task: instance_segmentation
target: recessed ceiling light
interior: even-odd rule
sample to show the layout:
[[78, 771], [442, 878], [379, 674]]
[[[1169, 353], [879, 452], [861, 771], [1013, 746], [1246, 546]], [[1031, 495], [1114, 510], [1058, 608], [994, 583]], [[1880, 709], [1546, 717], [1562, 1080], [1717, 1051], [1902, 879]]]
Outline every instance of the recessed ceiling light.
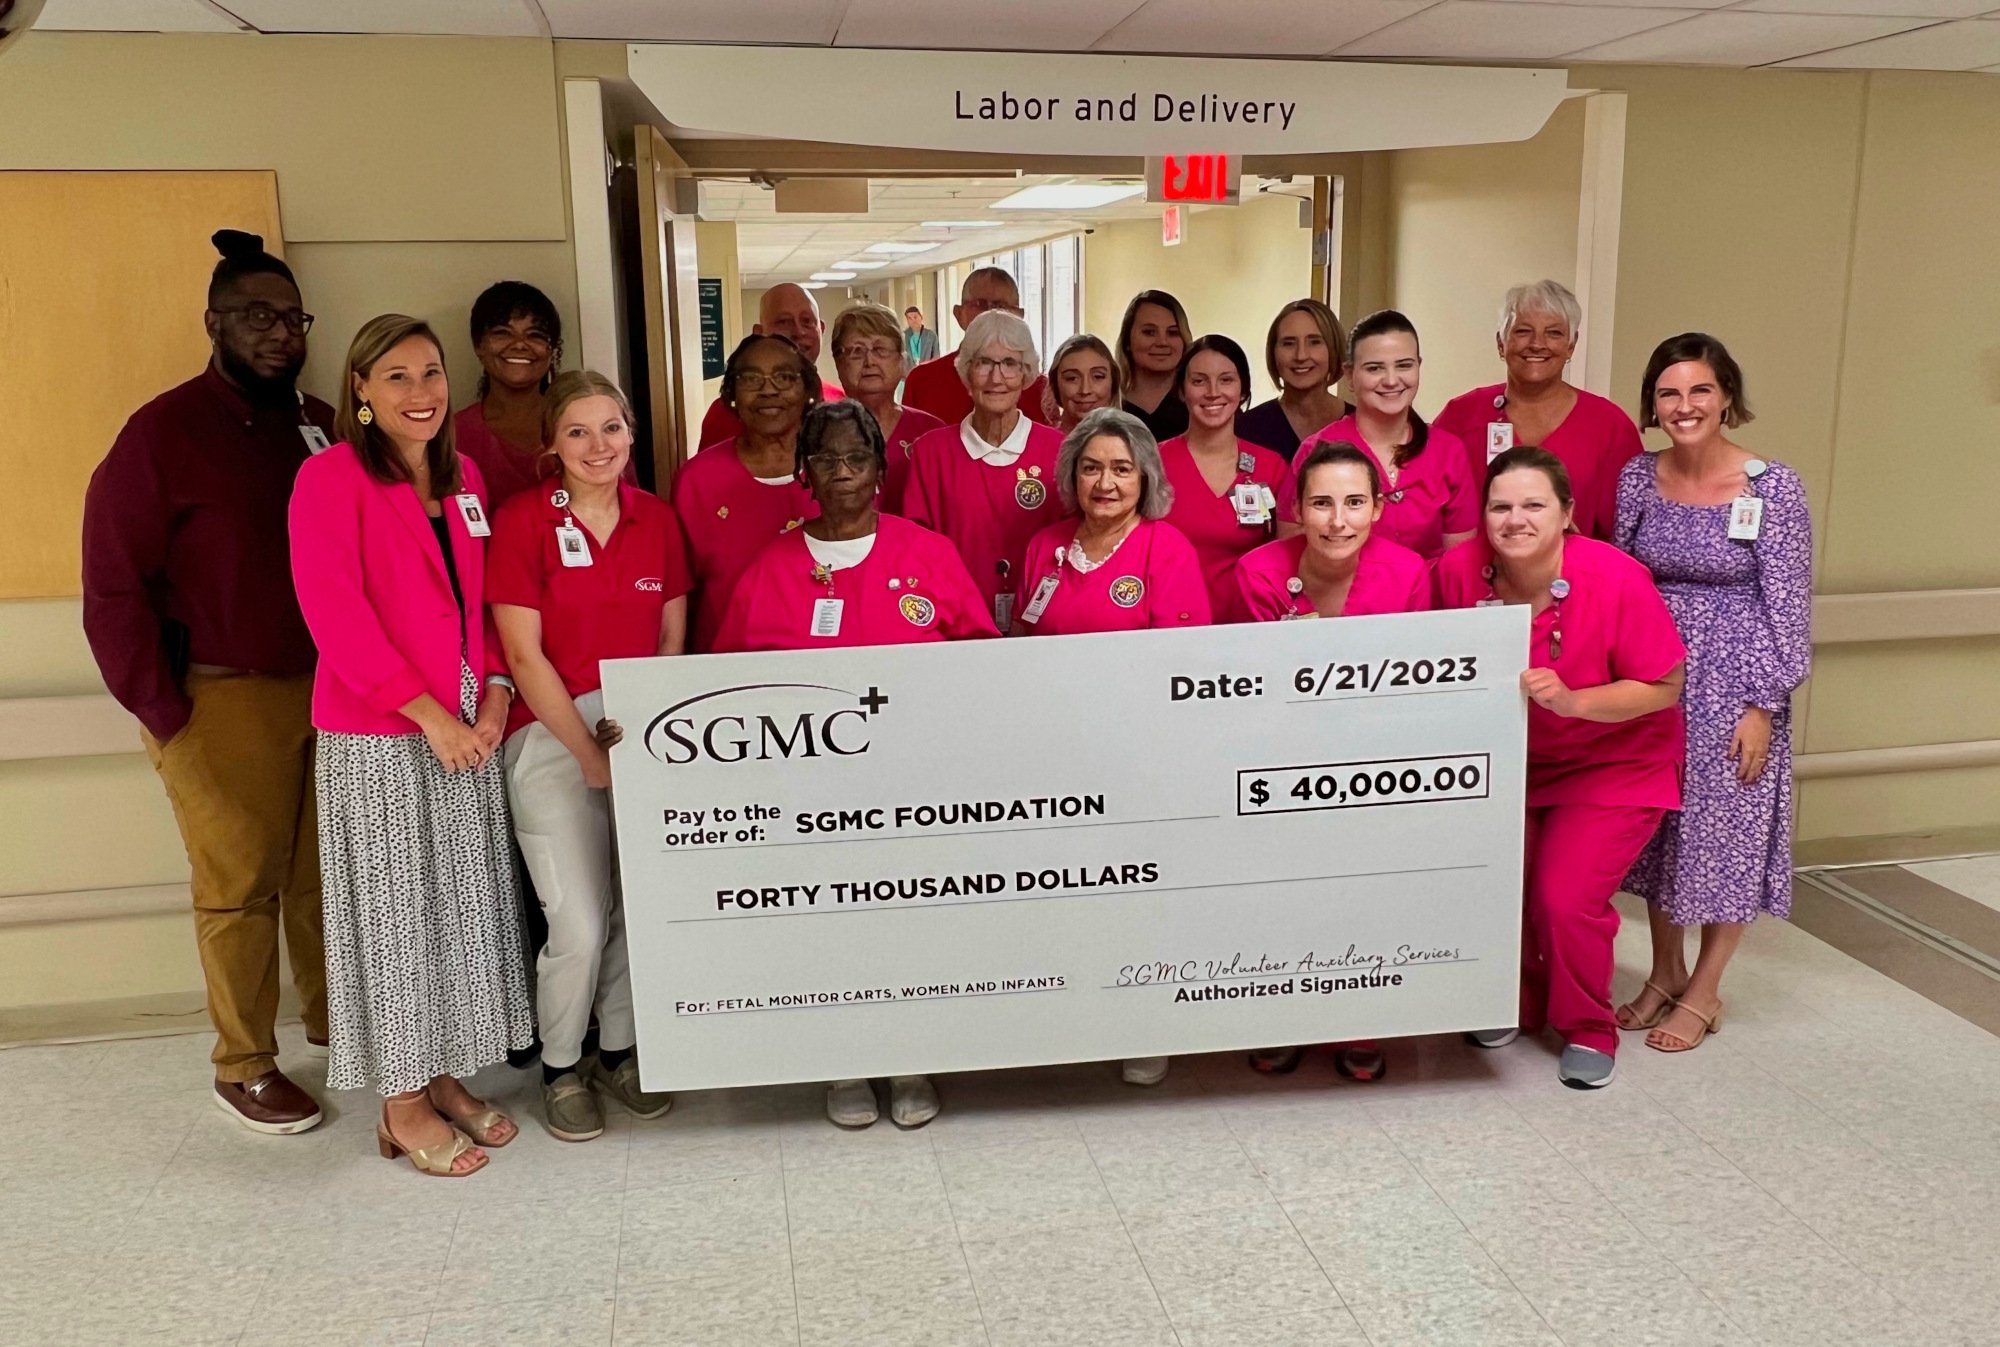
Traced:
[[878, 269], [890, 265], [889, 261], [882, 259], [850, 259], [837, 262], [833, 265], [840, 270], [854, 271]]
[[920, 227], [928, 229], [979, 229], [1000, 227], [1003, 222], [991, 220], [956, 220], [952, 221], [924, 221]]
[[810, 281], [801, 284], [801, 288], [809, 290], [816, 290], [826, 288], [826, 282]]
[[864, 251], [873, 254], [904, 255], [926, 252], [942, 246], [940, 242], [912, 242], [893, 241], [870, 244]]
[[810, 274], [812, 280], [823, 282], [842, 282], [856, 279], [856, 273], [851, 271], [822, 271]]
[[991, 204], [990, 208], [997, 210], [1047, 210], [1058, 211], [1091, 209], [1141, 195], [1145, 189], [1143, 184], [1075, 183], [1071, 184], [1044, 184], [1026, 188]]

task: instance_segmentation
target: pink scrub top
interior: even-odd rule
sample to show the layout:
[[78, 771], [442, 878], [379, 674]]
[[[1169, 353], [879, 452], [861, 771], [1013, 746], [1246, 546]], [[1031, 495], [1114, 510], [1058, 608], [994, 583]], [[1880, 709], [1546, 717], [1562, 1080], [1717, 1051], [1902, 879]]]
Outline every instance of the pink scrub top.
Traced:
[[[1234, 569], [1239, 558], [1273, 538], [1279, 503], [1293, 495], [1290, 473], [1283, 456], [1245, 440], [1236, 440], [1236, 469], [1231, 482], [1219, 496], [1211, 489], [1193, 455], [1186, 436], [1177, 436], [1158, 445], [1166, 477], [1175, 497], [1166, 519], [1192, 543], [1200, 562], [1209, 595], [1211, 612], [1218, 615], [1229, 610], [1235, 586]], [[1269, 488], [1273, 509], [1265, 521], [1249, 524], [1239, 523], [1231, 494], [1246, 482]]]
[[[1308, 540], [1301, 534], [1256, 547], [1238, 561], [1233, 576], [1234, 593], [1228, 611], [1235, 622], [1259, 622], [1319, 617], [1299, 575]], [[1429, 565], [1415, 553], [1372, 532], [1356, 558], [1356, 569], [1340, 616], [1347, 617], [1426, 611], [1432, 607], [1432, 583]]]
[[458, 453], [478, 464], [489, 491], [488, 509], [494, 515], [513, 496], [537, 484], [542, 479], [544, 466], [554, 468], [553, 458], [544, 465], [539, 451], [518, 449], [500, 439], [485, 419], [482, 404], [476, 401], [454, 414], [454, 439]]
[[1062, 434], [1053, 428], [1030, 421], [1026, 447], [1014, 464], [1002, 467], [974, 459], [963, 443], [964, 423], [947, 424], [920, 437], [911, 450], [909, 471], [900, 500], [902, 516], [938, 532], [952, 542], [992, 612], [995, 595], [1012, 593], [1017, 586], [1014, 570], [1034, 533], [1064, 515], [1054, 478]]
[[[1575, 505], [1574, 522], [1579, 534], [1610, 542], [1615, 523], [1617, 483], [1624, 464], [1643, 450], [1641, 436], [1635, 424], [1616, 403], [1590, 392], [1579, 390], [1573, 409], [1541, 445], [1563, 462], [1570, 476]], [[1476, 495], [1482, 494], [1488, 454], [1488, 425], [1507, 421], [1504, 384], [1477, 388], [1451, 400], [1432, 425], [1452, 435], [1464, 445]]]
[[[1291, 464], [1294, 480], [1308, 456], [1321, 442], [1348, 441], [1376, 461], [1385, 493], [1383, 514], [1374, 527], [1373, 534], [1411, 549], [1428, 560], [1439, 557], [1446, 533], [1472, 533], [1478, 526], [1482, 506], [1480, 486], [1469, 477], [1465, 448], [1455, 436], [1431, 426], [1424, 450], [1402, 464], [1399, 479], [1392, 488], [1385, 465], [1363, 437], [1352, 414], [1305, 439]], [[1296, 500], [1281, 500], [1281, 519], [1297, 523]]]
[[738, 577], [772, 540], [818, 515], [818, 508], [806, 487], [792, 478], [780, 484], [768, 484], [753, 477], [737, 455], [734, 439], [696, 454], [682, 465], [674, 481], [672, 503], [686, 537], [694, 590], [690, 645], [692, 652], [711, 649]]
[[[1609, 544], [1574, 535], [1565, 537], [1560, 575], [1570, 592], [1532, 620], [1530, 667], [1554, 669], [1572, 690], [1596, 687], [1623, 680], [1658, 681], [1686, 662], [1687, 653], [1669, 611], [1644, 565]], [[1680, 809], [1686, 732], [1679, 704], [1616, 725], [1560, 716], [1531, 702], [1528, 708], [1528, 807], [1573, 804]], [[1476, 537], [1446, 553], [1434, 566], [1437, 608], [1472, 608], [1496, 599], [1488, 572], [1492, 555], [1483, 537]], [[1561, 632], [1560, 654], [1551, 656], [1552, 633]]]
[[[810, 552], [803, 529], [795, 529], [768, 544], [739, 577], [714, 645], [717, 652], [810, 649], [927, 642], [997, 636], [985, 603], [950, 543], [928, 529], [887, 514], [879, 515], [874, 544], [859, 565], [823, 571]], [[838, 630], [830, 635], [814, 635], [815, 609], [821, 599], [841, 600]]]
[[[1163, 520], [1142, 520], [1101, 565], [1081, 574], [1060, 555], [1075, 539], [1079, 521], [1063, 520], [1038, 532], [1027, 546], [1013, 608], [1015, 630], [1025, 634], [1058, 635], [1168, 627], [1209, 625], [1211, 616], [1208, 594], [1195, 548], [1179, 530]], [[1056, 581], [1036, 619], [1027, 616], [1036, 595], [1051, 578]]]
[[914, 445], [922, 436], [943, 426], [941, 421], [923, 410], [905, 405], [892, 432], [885, 432], [886, 470], [881, 491], [882, 508], [893, 513], [900, 507]]

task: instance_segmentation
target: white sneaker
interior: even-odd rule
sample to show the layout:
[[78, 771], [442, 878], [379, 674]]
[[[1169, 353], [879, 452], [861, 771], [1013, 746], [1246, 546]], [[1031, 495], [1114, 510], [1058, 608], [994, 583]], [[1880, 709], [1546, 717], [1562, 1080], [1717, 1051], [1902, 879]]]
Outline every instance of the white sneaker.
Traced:
[[826, 1104], [827, 1116], [836, 1125], [848, 1128], [864, 1128], [873, 1124], [879, 1116], [878, 1104], [870, 1081], [863, 1079], [851, 1079], [834, 1082], [828, 1086]]
[[1167, 1077], [1171, 1058], [1164, 1056], [1124, 1060], [1120, 1074], [1125, 1084], [1139, 1086], [1154, 1086], [1159, 1084]]
[[938, 1115], [941, 1106], [936, 1090], [927, 1076], [893, 1076], [890, 1081], [890, 1118], [898, 1128], [911, 1129], [921, 1127]]

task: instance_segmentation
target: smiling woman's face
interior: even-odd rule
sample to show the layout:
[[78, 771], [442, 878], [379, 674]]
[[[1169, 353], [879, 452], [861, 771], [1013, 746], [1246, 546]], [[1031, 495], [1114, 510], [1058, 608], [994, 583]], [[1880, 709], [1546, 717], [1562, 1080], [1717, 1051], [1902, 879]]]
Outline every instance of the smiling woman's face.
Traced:
[[550, 371], [553, 355], [553, 340], [543, 324], [525, 314], [516, 314], [505, 323], [488, 329], [479, 339], [475, 352], [489, 381], [514, 390], [537, 390]]
[[450, 392], [441, 354], [429, 338], [416, 333], [389, 349], [367, 373], [354, 376], [357, 395], [372, 409], [378, 426], [398, 444], [425, 444], [436, 435], [450, 409]]

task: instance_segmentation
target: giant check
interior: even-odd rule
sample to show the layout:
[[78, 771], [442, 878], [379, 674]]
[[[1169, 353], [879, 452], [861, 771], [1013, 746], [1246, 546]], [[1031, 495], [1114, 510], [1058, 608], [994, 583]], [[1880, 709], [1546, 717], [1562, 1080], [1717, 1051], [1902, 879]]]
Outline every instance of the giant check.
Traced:
[[1013, 1066], [1439, 1032], [1515, 1023], [1524, 801], [1526, 608], [1514, 607], [1339, 620], [929, 645], [606, 662], [606, 710], [626, 731], [613, 756], [614, 808], [646, 1087], [684, 1089]]

